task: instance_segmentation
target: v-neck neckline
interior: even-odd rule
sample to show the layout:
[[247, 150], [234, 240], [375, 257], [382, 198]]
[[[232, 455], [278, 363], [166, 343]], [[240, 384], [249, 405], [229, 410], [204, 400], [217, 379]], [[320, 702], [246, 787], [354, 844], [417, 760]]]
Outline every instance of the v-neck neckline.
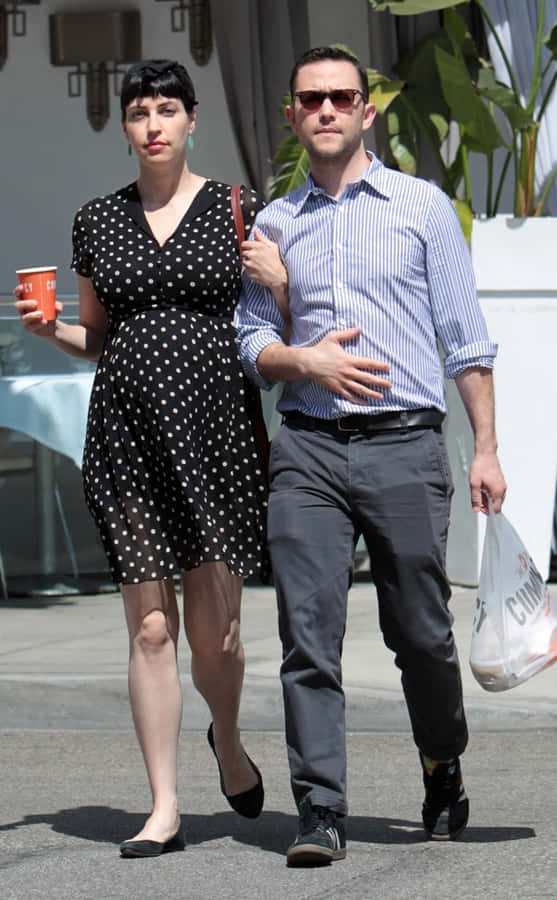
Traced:
[[187, 224], [211, 206], [214, 200], [211, 196], [205, 196], [208, 192], [208, 186], [212, 180], [206, 179], [197, 192], [174, 230], [161, 245], [152, 230], [145, 213], [136, 181], [130, 185], [130, 196], [129, 200], [130, 206], [129, 213], [134, 220], [149, 236], [157, 246], [159, 251], [163, 249], [172, 240], [185, 224]]

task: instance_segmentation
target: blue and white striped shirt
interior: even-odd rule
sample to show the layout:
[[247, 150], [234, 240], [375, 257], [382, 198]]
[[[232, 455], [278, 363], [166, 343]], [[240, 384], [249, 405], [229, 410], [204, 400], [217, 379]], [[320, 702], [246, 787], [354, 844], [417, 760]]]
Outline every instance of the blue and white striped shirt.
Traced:
[[[278, 408], [282, 411], [296, 409], [319, 418], [334, 418], [353, 413], [373, 413], [434, 406], [445, 412], [443, 375], [452, 378], [471, 366], [493, 367], [497, 346], [490, 342], [478, 301], [469, 251], [450, 200], [438, 187], [420, 179], [389, 169], [374, 157], [362, 177], [348, 184], [338, 200], [330, 196], [309, 177], [301, 187], [265, 207], [257, 216], [256, 228], [278, 244], [289, 271], [289, 292], [292, 323], [291, 346], [314, 346], [330, 331], [359, 326], [362, 334], [343, 347], [349, 352], [389, 363], [392, 388], [383, 392], [383, 400], [369, 399], [367, 407], [350, 402], [308, 379], [286, 383]], [[240, 354], [247, 374], [263, 389], [272, 387], [258, 372], [257, 357], [267, 345], [280, 339], [285, 323], [270, 292], [243, 275], [243, 291], [235, 316]], [[438, 350], [438, 339], [445, 353], [444, 365]]]

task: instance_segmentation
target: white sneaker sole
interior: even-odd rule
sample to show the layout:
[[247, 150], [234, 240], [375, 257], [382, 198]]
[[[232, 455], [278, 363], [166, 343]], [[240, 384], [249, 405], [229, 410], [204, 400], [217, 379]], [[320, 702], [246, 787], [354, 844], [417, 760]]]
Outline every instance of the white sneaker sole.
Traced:
[[335, 850], [314, 844], [309, 843], [305, 844], [298, 844], [287, 851], [287, 865], [292, 866], [317, 865], [324, 865], [334, 861], [340, 860], [346, 858], [346, 847]]

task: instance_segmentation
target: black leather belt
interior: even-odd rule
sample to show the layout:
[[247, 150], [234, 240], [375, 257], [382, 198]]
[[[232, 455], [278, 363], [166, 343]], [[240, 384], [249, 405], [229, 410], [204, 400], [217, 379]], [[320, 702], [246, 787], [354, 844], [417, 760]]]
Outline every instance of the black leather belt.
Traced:
[[296, 425], [312, 430], [323, 430], [334, 434], [356, 432], [376, 432], [413, 429], [441, 426], [445, 415], [434, 407], [423, 409], [405, 410], [394, 412], [379, 413], [374, 415], [360, 414], [354, 414], [335, 419], [323, 419], [307, 415], [299, 411], [286, 411], [283, 418], [286, 423]]

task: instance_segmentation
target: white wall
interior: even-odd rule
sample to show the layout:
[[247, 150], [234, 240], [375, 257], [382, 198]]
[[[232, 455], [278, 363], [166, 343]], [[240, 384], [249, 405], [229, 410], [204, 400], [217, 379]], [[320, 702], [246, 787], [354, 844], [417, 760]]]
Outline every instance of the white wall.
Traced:
[[[308, 0], [308, 6], [310, 46], [314, 47], [332, 44], [343, 44], [358, 57], [365, 68], [370, 66], [370, 50], [367, 0], [317, 0]], [[373, 127], [364, 136], [365, 145], [370, 151], [375, 151], [375, 136]]]
[[310, 46], [321, 46], [333, 43], [341, 43], [346, 45], [361, 61], [364, 66], [369, 66], [368, 8], [367, 0], [312, 0], [308, 0], [308, 9], [310, 32]]
[[[26, 6], [27, 36], [13, 38], [9, 21], [8, 59], [0, 74], [0, 107], [2, 130], [0, 229], [0, 297], [4, 295], [6, 305], [0, 304], [3, 336], [20, 326], [4, 317], [12, 315], [10, 294], [16, 280], [15, 268], [53, 263], [58, 266], [58, 293], [75, 294], [75, 275], [69, 268], [71, 256], [71, 227], [74, 213], [83, 202], [133, 181], [137, 174], [135, 158], [127, 155], [127, 144], [121, 132], [118, 97], [111, 95], [111, 116], [103, 131], [95, 132], [88, 123], [85, 110], [85, 92], [81, 98], [67, 97], [67, 68], [50, 65], [49, 13], [71, 10], [120, 7], [120, 3], [85, 0], [42, 0], [41, 6]], [[175, 34], [170, 29], [171, 3], [138, 0], [132, 5], [142, 12], [142, 56], [178, 58], [191, 74], [199, 101], [195, 147], [189, 154], [190, 167], [198, 173], [233, 183], [245, 180], [227, 112], [216, 49], [206, 67], [198, 67], [189, 56], [189, 33]], [[0, 544], [9, 578], [39, 572], [33, 508], [35, 485], [32, 474], [14, 479], [0, 479], [0, 508], [15, 511], [0, 522]], [[105, 570], [106, 562], [93, 523], [84, 506], [79, 472], [65, 456], [57, 459], [57, 475], [81, 573]], [[39, 371], [72, 371], [72, 358], [25, 334], [22, 341], [27, 356], [20, 362]], [[27, 452], [28, 443], [22, 434], [0, 429], [0, 453]], [[57, 521], [57, 572], [70, 571], [61, 530]]]
[[[2, 116], [2, 166], [0, 266], [0, 294], [9, 294], [15, 283], [14, 270], [22, 266], [58, 264], [58, 289], [60, 293], [74, 293], [75, 277], [69, 268], [71, 252], [71, 226], [74, 213], [83, 202], [133, 181], [137, 171], [134, 157], [129, 157], [120, 124], [118, 98], [111, 95], [111, 116], [103, 131], [95, 132], [88, 123], [85, 111], [85, 94], [80, 98], [67, 97], [67, 67], [53, 67], [50, 63], [48, 14], [66, 10], [115, 9], [120, 3], [84, 0], [63, 3], [43, 0], [40, 6], [23, 6], [27, 16], [27, 33], [25, 37], [13, 37], [9, 20], [8, 59], [0, 75], [0, 109]], [[172, 33], [170, 27], [171, 3], [156, 3], [152, 0], [137, 0], [132, 7], [140, 8], [142, 17], [142, 56], [147, 57], [166, 57], [178, 59], [190, 72], [199, 99], [198, 118], [194, 149], [189, 154], [190, 168], [201, 174], [230, 182], [246, 180], [232, 133], [215, 48], [207, 66], [198, 67], [190, 57], [188, 29], [185, 33]]]

